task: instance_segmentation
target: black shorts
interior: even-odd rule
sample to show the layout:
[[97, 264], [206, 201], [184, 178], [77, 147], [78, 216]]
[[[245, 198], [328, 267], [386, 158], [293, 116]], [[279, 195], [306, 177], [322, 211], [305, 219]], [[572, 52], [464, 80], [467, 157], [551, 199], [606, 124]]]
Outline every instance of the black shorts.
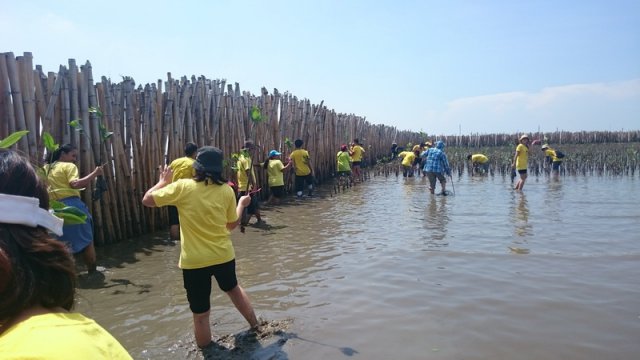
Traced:
[[270, 187], [271, 192], [274, 197], [277, 198], [283, 198], [284, 196], [284, 185], [280, 185], [282, 186], [276, 186]]
[[295, 183], [295, 190], [296, 192], [305, 190], [304, 189], [305, 184], [309, 185], [313, 185], [314, 183], [314, 179], [313, 175], [309, 174], [310, 175], [300, 176], [296, 175], [295, 178], [294, 185]]
[[337, 173], [338, 177], [346, 177], [344, 176], [348, 177], [351, 176], [351, 171], [338, 171]]
[[[256, 212], [259, 208], [259, 204], [257, 196], [257, 193], [254, 193], [250, 195], [251, 197], [251, 201], [249, 205], [246, 209], [248, 214], [255, 214]], [[238, 195], [238, 201], [240, 197], [241, 197], [247, 194], [248, 193], [244, 191], [240, 191]]]
[[195, 269], [183, 269], [183, 283], [186, 291], [190, 309], [195, 314], [199, 314], [207, 312], [210, 308], [210, 298], [212, 287], [211, 277], [214, 276], [220, 289], [225, 292], [233, 290], [238, 284], [236, 274], [236, 265], [235, 259], [226, 263]]
[[527, 169], [520, 169], [522, 170], [518, 170], [516, 171], [520, 174], [525, 174], [526, 176], [527, 172]]
[[359, 166], [361, 165], [361, 161], [353, 161], [352, 164], [352, 166]]
[[169, 222], [170, 225], [179, 225], [179, 218], [178, 209], [174, 206], [169, 205], [168, 207], [167, 205], [168, 210]]
[[554, 161], [556, 162], [552, 162], [552, 170], [554, 171], [558, 171], [562, 163], [561, 161]]

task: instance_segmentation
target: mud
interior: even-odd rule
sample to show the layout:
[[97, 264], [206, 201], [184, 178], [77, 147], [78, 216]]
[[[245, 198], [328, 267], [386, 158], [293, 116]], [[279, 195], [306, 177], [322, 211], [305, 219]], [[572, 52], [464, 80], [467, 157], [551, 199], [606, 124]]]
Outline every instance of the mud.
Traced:
[[287, 332], [293, 320], [292, 319], [278, 320], [265, 320], [261, 319], [259, 329], [242, 331], [234, 334], [227, 334], [215, 339], [209, 346], [201, 349], [196, 346], [195, 342], [184, 344], [185, 349], [183, 349], [188, 355], [187, 359], [204, 359], [208, 360], [219, 359], [286, 359], [287, 357], [283, 347], [289, 339], [296, 336]]

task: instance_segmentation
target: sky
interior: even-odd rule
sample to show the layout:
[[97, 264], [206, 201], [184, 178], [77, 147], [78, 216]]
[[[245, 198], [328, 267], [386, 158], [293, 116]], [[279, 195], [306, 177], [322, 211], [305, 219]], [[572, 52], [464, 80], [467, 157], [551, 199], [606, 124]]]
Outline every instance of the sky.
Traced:
[[45, 72], [55, 71], [72, 57], [80, 65], [90, 60], [95, 80], [105, 75], [116, 82], [129, 75], [140, 85], [167, 79], [168, 71], [175, 78], [195, 75], [239, 84], [241, 89], [259, 95], [261, 87], [291, 94], [340, 113], [364, 116], [368, 122], [439, 135], [572, 131], [603, 131], [640, 130], [640, 0], [425, 0], [421, 1], [401, 0], [270, 0], [150, 1], [0, 0], [0, 52], [30, 53]]

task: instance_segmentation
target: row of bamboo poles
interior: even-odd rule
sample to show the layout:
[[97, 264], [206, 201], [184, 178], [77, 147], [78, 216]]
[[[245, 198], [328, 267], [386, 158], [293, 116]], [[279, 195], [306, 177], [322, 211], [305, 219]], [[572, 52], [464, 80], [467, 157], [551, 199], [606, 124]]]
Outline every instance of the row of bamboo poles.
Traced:
[[[283, 152], [283, 159], [292, 151], [285, 143], [301, 138], [310, 152], [315, 174], [320, 182], [332, 176], [335, 171], [335, 156], [341, 145], [357, 137], [365, 141], [368, 158], [373, 159], [382, 157], [393, 141], [408, 142], [413, 134], [388, 126], [371, 124], [362, 117], [351, 114], [339, 114], [325, 106], [274, 89], [272, 94], [263, 88], [258, 96], [241, 90], [239, 85], [226, 84], [226, 80], [213, 80], [202, 77], [174, 79], [169, 73], [166, 81], [137, 87], [133, 79], [126, 77], [116, 84], [105, 77], [95, 83], [90, 62], [80, 66], [71, 58], [69, 64], [45, 75], [40, 66], [33, 67], [32, 53], [16, 57], [11, 53], [2, 53], [0, 59], [0, 139], [16, 131], [29, 129], [29, 134], [13, 147], [40, 165], [46, 151], [40, 137], [48, 131], [59, 144], [72, 143], [79, 149], [78, 166], [82, 175], [91, 171], [96, 165], [105, 164], [105, 178], [109, 189], [99, 201], [91, 201], [91, 188], [83, 192], [83, 201], [88, 204], [94, 218], [96, 244], [115, 242], [163, 228], [167, 222], [166, 210], [144, 208], [141, 203], [143, 193], [157, 181], [159, 166], [182, 156], [185, 142], [194, 142], [200, 146], [211, 145], [221, 148], [227, 159], [226, 176], [233, 178], [231, 153], [238, 152], [246, 139], [253, 139], [260, 150], [257, 162], [264, 161], [269, 150], [276, 149]], [[100, 124], [114, 134], [104, 141], [100, 134]], [[266, 183], [265, 172], [257, 171], [259, 186]], [[255, 107], [262, 115], [259, 122], [250, 116]], [[83, 131], [68, 124], [78, 119]], [[92, 108], [99, 108], [102, 113], [100, 117]]]
[[[583, 144], [606, 143], [627, 143], [640, 142], [640, 130], [621, 131], [590, 131], [570, 132], [566, 131], [544, 132], [537, 132], [528, 134], [532, 140], [538, 139], [542, 142], [559, 145], [566, 144]], [[501, 134], [482, 134], [460, 135], [443, 135], [438, 137], [450, 146], [465, 147], [485, 147], [508, 146], [517, 144], [518, 140], [518, 135], [503, 133]]]

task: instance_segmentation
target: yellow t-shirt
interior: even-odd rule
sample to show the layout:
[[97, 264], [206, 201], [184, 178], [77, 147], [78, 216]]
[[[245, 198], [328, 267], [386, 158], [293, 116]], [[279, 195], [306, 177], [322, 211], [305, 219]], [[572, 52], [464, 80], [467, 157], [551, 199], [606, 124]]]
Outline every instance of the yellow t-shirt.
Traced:
[[169, 167], [172, 169], [173, 173], [172, 182], [174, 182], [179, 179], [189, 179], [195, 177], [195, 168], [193, 167], [194, 159], [190, 157], [185, 156], [174, 160], [170, 163]]
[[269, 161], [267, 170], [268, 178], [268, 182], [270, 187], [279, 186], [284, 186], [284, 178], [283, 173], [284, 165], [281, 160], [275, 159], [273, 160], [266, 160]]
[[482, 154], [474, 154], [471, 159], [473, 163], [484, 164], [489, 161], [489, 158], [486, 156]]
[[523, 144], [519, 144], [516, 149], [516, 153], [517, 151], [518, 155], [516, 158], [516, 170], [526, 170], [528, 166], [528, 147]]
[[305, 176], [311, 174], [311, 169], [309, 165], [309, 154], [307, 150], [301, 149], [295, 149], [290, 155], [291, 160], [294, 162], [295, 171], [295, 175], [300, 176]]
[[354, 162], [358, 162], [362, 161], [363, 155], [365, 151], [360, 145], [354, 145], [351, 150], [352, 152], [352, 159]]
[[405, 166], [412, 166], [414, 161], [416, 157], [415, 153], [411, 151], [404, 151], [405, 154], [402, 161], [402, 165]]
[[237, 221], [236, 204], [235, 194], [232, 188], [226, 184], [219, 185], [210, 183], [206, 186], [204, 182], [197, 182], [191, 179], [181, 179], [151, 193], [157, 206], [173, 205], [177, 207], [180, 215], [180, 229], [181, 249], [179, 267], [183, 269], [195, 269], [228, 262], [235, 258], [235, 253], [226, 224]]
[[238, 189], [240, 191], [249, 191], [253, 187], [249, 187], [249, 179], [247, 175], [247, 171], [249, 170], [254, 184], [255, 182], [255, 174], [253, 169], [251, 157], [241, 154], [238, 159], [236, 167], [237, 167], [237, 171]]
[[46, 164], [44, 167], [47, 177], [49, 188], [49, 195], [52, 200], [58, 200], [69, 197], [75, 196], [80, 197], [80, 190], [71, 188], [70, 181], [79, 179], [79, 172], [77, 167], [74, 163], [68, 162], [59, 162], [59, 161], [52, 164]]
[[57, 312], [33, 316], [7, 329], [0, 337], [0, 356], [3, 360], [34, 359], [61, 360], [83, 360], [87, 359], [106, 360], [128, 360], [132, 358], [121, 344], [109, 333], [93, 320], [78, 313], [61, 313]]
[[551, 157], [552, 162], [559, 162], [563, 161], [561, 159], [557, 157], [555, 150], [549, 149], [544, 150], [545, 156]]
[[347, 171], [351, 171], [350, 162], [350, 157], [349, 152], [338, 151], [337, 156], [337, 171], [345, 172]]

